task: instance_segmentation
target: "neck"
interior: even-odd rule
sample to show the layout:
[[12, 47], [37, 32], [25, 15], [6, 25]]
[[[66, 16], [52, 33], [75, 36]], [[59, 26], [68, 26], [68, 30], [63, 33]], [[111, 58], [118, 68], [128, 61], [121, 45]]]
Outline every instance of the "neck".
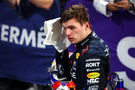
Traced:
[[84, 39], [93, 31], [90, 29], [88, 30], [87, 31]]

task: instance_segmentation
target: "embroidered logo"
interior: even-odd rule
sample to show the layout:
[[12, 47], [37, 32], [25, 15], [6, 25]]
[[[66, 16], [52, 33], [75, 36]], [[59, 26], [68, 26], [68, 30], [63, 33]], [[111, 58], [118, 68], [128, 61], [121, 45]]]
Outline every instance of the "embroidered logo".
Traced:
[[80, 55], [80, 53], [76, 53], [76, 59], [78, 59]]
[[100, 76], [100, 73], [96, 72], [91, 72], [93, 73], [89, 73], [88, 72], [87, 77], [91, 79], [96, 78]]

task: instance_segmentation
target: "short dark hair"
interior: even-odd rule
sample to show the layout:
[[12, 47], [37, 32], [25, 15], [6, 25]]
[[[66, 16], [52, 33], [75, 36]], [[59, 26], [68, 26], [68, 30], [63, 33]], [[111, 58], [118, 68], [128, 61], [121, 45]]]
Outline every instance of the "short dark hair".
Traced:
[[62, 23], [66, 22], [71, 19], [74, 18], [80, 22], [80, 24], [84, 23], [85, 22], [89, 22], [89, 15], [87, 11], [87, 7], [86, 9], [82, 4], [78, 3], [80, 4], [70, 6], [69, 8], [64, 11], [61, 15], [61, 16], [60, 22]]

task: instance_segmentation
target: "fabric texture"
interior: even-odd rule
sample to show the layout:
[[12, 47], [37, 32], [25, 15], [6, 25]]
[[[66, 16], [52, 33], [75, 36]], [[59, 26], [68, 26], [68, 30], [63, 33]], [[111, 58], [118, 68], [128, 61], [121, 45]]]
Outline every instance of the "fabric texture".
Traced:
[[46, 36], [46, 37], [43, 44], [48, 45], [53, 45], [56, 49], [58, 52], [62, 52], [64, 50], [69, 47], [70, 43], [69, 41], [64, 34], [62, 27], [62, 26], [59, 21], [61, 19], [59, 18], [54, 18], [56, 19], [49, 20], [44, 22], [44, 28]]

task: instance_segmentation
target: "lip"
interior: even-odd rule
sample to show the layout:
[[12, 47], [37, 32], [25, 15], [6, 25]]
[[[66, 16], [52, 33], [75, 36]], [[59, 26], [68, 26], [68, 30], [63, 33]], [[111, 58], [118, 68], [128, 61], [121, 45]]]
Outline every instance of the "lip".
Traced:
[[72, 38], [68, 38], [69, 41], [72, 41], [74, 39]]

